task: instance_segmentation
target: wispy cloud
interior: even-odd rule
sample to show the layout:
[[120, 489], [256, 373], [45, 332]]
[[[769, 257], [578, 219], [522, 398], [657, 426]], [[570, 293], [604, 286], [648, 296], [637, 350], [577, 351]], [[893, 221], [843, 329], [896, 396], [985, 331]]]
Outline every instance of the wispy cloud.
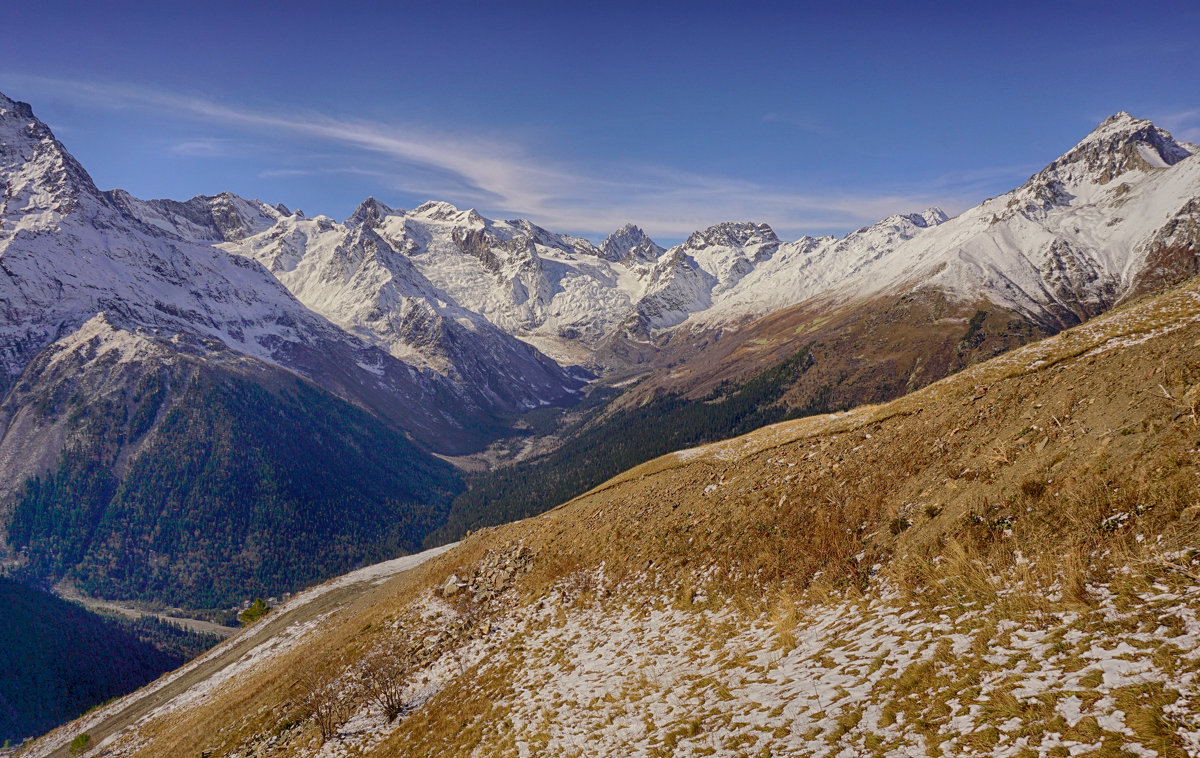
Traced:
[[[894, 213], [914, 211], [937, 203], [953, 213], [978, 200], [963, 193], [964, 184], [948, 182], [926, 193], [808, 193], [734, 177], [709, 175], [644, 164], [611, 166], [602, 175], [548, 159], [516, 141], [473, 135], [454, 135], [415, 125], [333, 117], [319, 113], [277, 112], [229, 105], [201, 97], [184, 95], [127, 84], [71, 81], [41, 77], [5, 75], [4, 80], [58, 95], [80, 105], [109, 109], [142, 108], [166, 116], [252, 134], [261, 142], [286, 136], [344, 154], [362, 151], [382, 164], [380, 169], [360, 172], [377, 177], [386, 176], [397, 191], [471, 205], [490, 215], [526, 216], [547, 227], [598, 236], [631, 220], [663, 238], [679, 237], [722, 220], [766, 220], [784, 236], [857, 227]], [[188, 140], [170, 148], [186, 155], [215, 155], [235, 142], [224, 137]], [[357, 173], [357, 168], [330, 168], [324, 164], [263, 169], [261, 176], [299, 176], [324, 172]], [[768, 114], [767, 118], [815, 131], [821, 125]]]
[[1187, 109], [1151, 115], [1151, 120], [1170, 131], [1174, 137], [1178, 140], [1195, 144], [1200, 144], [1200, 109]]
[[802, 116], [772, 112], [765, 114], [762, 118], [763, 123], [774, 123], [793, 127], [816, 135], [829, 136], [835, 133], [833, 129], [815, 119]]
[[260, 171], [258, 175], [265, 178], [280, 178], [310, 176], [335, 175], [340, 174], [365, 176], [380, 179], [386, 179], [391, 178], [391, 174], [382, 171], [362, 169], [353, 167], [315, 167], [311, 168], [267, 169]]
[[170, 145], [168, 149], [172, 152], [183, 156], [202, 158], [225, 157], [241, 152], [242, 145], [232, 140], [221, 138], [206, 137], [183, 140]]

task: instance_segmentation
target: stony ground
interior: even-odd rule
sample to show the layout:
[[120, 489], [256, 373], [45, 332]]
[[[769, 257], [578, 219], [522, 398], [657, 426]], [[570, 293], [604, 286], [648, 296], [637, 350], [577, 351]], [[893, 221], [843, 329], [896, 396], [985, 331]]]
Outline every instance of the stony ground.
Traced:
[[[947, 591], [944, 604], [930, 606], [928, 597], [907, 598], [884, 582], [873, 592], [806, 606], [782, 597], [764, 599], [759, 608], [733, 604], [693, 588], [689, 597], [665, 592], [652, 601], [634, 585], [600, 597], [585, 588], [602, 584], [596, 577], [572, 576], [533, 608], [512, 605], [481, 626], [433, 590], [390, 625], [392, 639], [416, 639], [427, 654], [408, 672], [404, 714], [389, 722], [379, 704], [368, 700], [345, 712], [328, 740], [300, 726], [242, 746], [237, 755], [313, 754], [321, 756], [406, 755], [410, 713], [441, 704], [440, 696], [481, 700], [482, 711], [462, 731], [478, 730], [488, 747], [481, 751], [450, 737], [445, 754], [482, 755], [779, 756], [942, 755], [1049, 756], [1086, 755], [1181, 756], [1200, 752], [1200, 587], [1193, 576], [1200, 568], [1199, 547], [1167, 552], [1106, 584], [1086, 585], [1082, 599], [1020, 587], [1017, 571], [971, 597]], [[156, 754], [150, 744], [116, 740], [105, 755]], [[279, 653], [289, 636], [270, 649], [261, 648], [238, 669], [243, 671]], [[340, 679], [340, 696], [349, 697], [362, 676], [351, 674]], [[184, 708], [211, 694], [207, 687], [173, 704]], [[505, 593], [479, 595], [503, 607]], [[475, 683], [463, 691], [459, 677]]]

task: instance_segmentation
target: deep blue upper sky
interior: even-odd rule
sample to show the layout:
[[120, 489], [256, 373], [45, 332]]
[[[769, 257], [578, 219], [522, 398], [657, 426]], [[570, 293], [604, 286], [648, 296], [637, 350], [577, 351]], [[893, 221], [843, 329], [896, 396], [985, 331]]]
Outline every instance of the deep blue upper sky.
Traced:
[[550, 228], [598, 237], [631, 220], [665, 243], [720, 220], [768, 221], [782, 236], [849, 231], [881, 217], [937, 204], [954, 213], [1018, 185], [1118, 109], [1153, 119], [1180, 138], [1200, 142], [1200, 12], [1193, 3], [1070, 2], [1008, 3], [767, 3], [743, 7], [736, 3], [364, 3], [349, 9], [335, 3], [56, 3], [39, 0], [5, 7], [0, 92], [30, 103], [104, 188], [122, 187], [139, 196], [183, 198], [225, 190], [343, 219], [368, 194], [399, 208], [438, 198], [497, 217], [526, 216]]

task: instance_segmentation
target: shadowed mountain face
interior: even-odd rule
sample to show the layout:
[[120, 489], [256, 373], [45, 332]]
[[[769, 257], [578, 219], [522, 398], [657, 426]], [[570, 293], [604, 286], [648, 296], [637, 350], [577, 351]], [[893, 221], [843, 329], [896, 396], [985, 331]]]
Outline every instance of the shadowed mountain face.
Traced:
[[98, 704], [131, 692], [184, 662], [183, 656], [163, 652], [109, 619], [90, 613], [49, 593], [39, 591], [0, 577], [0, 646], [6, 659], [0, 673], [0, 741], [17, 743], [43, 733]]
[[[128, 214], [129, 198], [98, 192], [85, 172], [26, 106], [0, 97], [0, 301], [0, 367], [0, 500], [1, 550], [6, 568], [35, 583], [70, 580], [107, 597], [171, 601], [193, 608], [225, 606], [254, 593], [272, 594], [413, 548], [439, 521], [446, 502], [459, 485], [452, 468], [428, 454], [428, 448], [456, 452], [482, 445], [504, 429], [495, 409], [475, 402], [447, 377], [419, 370], [347, 334], [302, 305], [262, 266]], [[164, 207], [200, 230], [206, 219], [214, 233], [248, 232], [266, 222], [241, 201], [213, 198], [207, 216], [196, 208]]]
[[57, 342], [34, 361], [31, 380], [23, 380], [0, 406], [0, 419], [7, 421], [6, 454], [27, 469], [6, 472], [13, 487], [8, 501], [7, 534], [18, 574], [38, 582], [74, 581], [90, 594], [170, 603], [193, 608], [222, 608], [251, 596], [293, 590], [356, 565], [411, 550], [443, 519], [446, 503], [460, 485], [452, 467], [418, 449], [394, 427], [288, 371], [231, 352], [185, 355], [179, 343], [126, 332], [97, 317], [72, 337]]

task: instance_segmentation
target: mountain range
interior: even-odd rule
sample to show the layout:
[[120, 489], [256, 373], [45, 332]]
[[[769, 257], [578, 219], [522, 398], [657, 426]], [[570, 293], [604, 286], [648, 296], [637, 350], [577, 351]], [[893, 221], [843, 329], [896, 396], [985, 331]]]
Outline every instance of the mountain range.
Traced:
[[[121, 190], [101, 191], [28, 105], [0, 96], [0, 554], [6, 569], [36, 584], [74, 583], [89, 593], [213, 609], [250, 596], [290, 590], [365, 562], [416, 549], [462, 508], [463, 474], [447, 462], [529, 429], [531, 413], [576, 406], [595, 386], [608, 385], [616, 401], [593, 405], [580, 426], [557, 430], [564, 450], [589, 434], [607, 438], [587, 459], [553, 465], [566, 490], [546, 488], [542, 509], [611, 475], [602, 462], [623, 439], [609, 433], [640, 409], [639, 430], [666, 445], [704, 442], [780, 418], [893, 398], [1009, 348], [1082, 322], [1129, 299], [1167, 287], [1196, 271], [1200, 224], [1200, 168], [1195, 150], [1149, 122], [1118, 113], [1019, 188], [951, 218], [937, 208], [893, 216], [847, 235], [783, 241], [763, 222], [721, 222], [666, 250], [630, 224], [597, 244], [522, 220], [496, 221], [440, 201], [401, 211], [369, 197], [343, 222], [225, 193], [183, 201], [139, 199]], [[675, 410], [729, 406], [730, 398], [749, 407], [686, 431]], [[474, 511], [454, 523], [495, 523], [500, 507], [488, 518]], [[666, 451], [649, 445], [631, 464]]]
[[212, 216], [239, 220], [203, 227], [179, 221], [182, 214], [138, 212], [139, 217], [199, 240], [220, 240], [222, 249], [263, 262], [302, 302], [340, 326], [413, 362], [445, 370], [452, 362], [432, 348], [442, 340], [418, 327], [436, 318], [409, 315], [416, 303], [467, 324], [479, 316], [505, 333], [540, 347], [562, 366], [580, 365], [605, 373], [624, 368], [612, 343], [662, 342], [682, 326], [690, 332], [726, 328], [820, 296], [837, 303], [927, 288], [944, 292], [954, 301], [984, 300], [1012, 310], [1048, 329], [1061, 329], [1101, 312], [1132, 290], [1153, 258], [1194, 239], [1196, 175], [1195, 146], [1180, 144], [1151, 123], [1120, 112], [1015, 191], [991, 199], [952, 220], [939, 209], [890, 217], [842, 238], [807, 236], [783, 243], [765, 223], [723, 223], [698, 232], [666, 251], [631, 224], [611, 235], [598, 247], [583, 239], [553, 233], [524, 220], [497, 222], [437, 201], [403, 212], [369, 198], [343, 223], [229, 197], [192, 199], [191, 204], [222, 206]]

